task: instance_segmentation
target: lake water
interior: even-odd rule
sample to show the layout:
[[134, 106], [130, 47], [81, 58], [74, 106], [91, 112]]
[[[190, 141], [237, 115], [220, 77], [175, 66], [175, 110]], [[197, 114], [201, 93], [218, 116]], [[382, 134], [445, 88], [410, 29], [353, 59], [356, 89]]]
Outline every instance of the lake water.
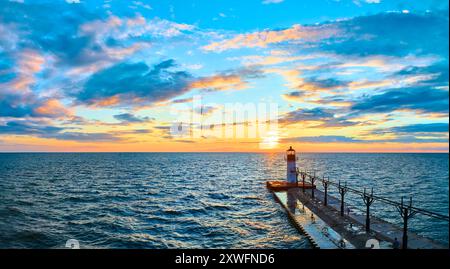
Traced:
[[[94, 248], [310, 248], [308, 241], [293, 228], [284, 212], [267, 191], [265, 185], [266, 179], [281, 179], [285, 177], [285, 162], [282, 154], [222, 153], [91, 153], [0, 153], [0, 248], [63, 248], [67, 239], [73, 238], [80, 241], [81, 247]], [[340, 179], [355, 188], [373, 187], [377, 195], [399, 200], [401, 195], [413, 197], [415, 206], [448, 215], [449, 209], [449, 154], [299, 154], [299, 168], [315, 169], [320, 176], [324, 172], [336, 181]], [[448, 244], [448, 223], [417, 215], [411, 222], [411, 230]], [[401, 220], [395, 208], [375, 202], [372, 213], [400, 225]], [[362, 209], [362, 199], [356, 196], [349, 196], [349, 202], [355, 210]]]

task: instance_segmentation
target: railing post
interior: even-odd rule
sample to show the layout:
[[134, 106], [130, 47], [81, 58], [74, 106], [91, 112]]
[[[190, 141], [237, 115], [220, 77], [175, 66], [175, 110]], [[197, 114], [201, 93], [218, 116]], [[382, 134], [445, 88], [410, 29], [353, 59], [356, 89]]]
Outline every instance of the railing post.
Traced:
[[316, 179], [316, 173], [314, 170], [314, 174], [313, 177], [310, 177], [312, 186], [311, 191], [311, 196], [313, 200], [315, 197], [315, 191], [314, 186]]
[[412, 197], [410, 197], [410, 200], [409, 205], [404, 206], [404, 199], [403, 196], [401, 199], [401, 203], [397, 208], [400, 214], [403, 219], [403, 230], [402, 245], [402, 249], [407, 249], [408, 247], [408, 220], [416, 214], [417, 212], [412, 210]]
[[407, 218], [408, 213], [408, 209], [406, 208], [404, 208], [404, 212], [403, 221], [404, 222], [403, 229], [403, 235], [402, 239], [403, 247], [401, 248], [406, 249], [408, 248], [408, 216]]
[[325, 180], [325, 176], [323, 176], [323, 180], [322, 181], [324, 189], [324, 206], [328, 206], [328, 187], [329, 181]]
[[374, 201], [373, 192], [373, 188], [372, 188], [370, 196], [369, 193], [368, 195], [365, 188], [364, 191], [363, 197], [366, 207], [366, 232], [369, 233], [370, 231], [370, 207], [373, 203]]
[[304, 173], [302, 173], [302, 177], [303, 189], [304, 194], [305, 192], [305, 181], [307, 172], [306, 168]]
[[347, 184], [344, 184], [346, 185], [342, 187], [341, 185], [341, 181], [339, 181], [339, 186], [338, 184], [339, 191], [341, 198], [341, 208], [340, 213], [343, 218], [344, 214], [344, 206], [345, 194], [346, 194], [348, 190], [347, 189]]

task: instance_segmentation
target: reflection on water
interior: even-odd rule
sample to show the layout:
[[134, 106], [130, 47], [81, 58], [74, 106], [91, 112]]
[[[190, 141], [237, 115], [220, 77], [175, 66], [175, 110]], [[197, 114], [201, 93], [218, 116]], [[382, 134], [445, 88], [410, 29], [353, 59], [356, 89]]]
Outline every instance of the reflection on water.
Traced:
[[[159, 154], [107, 153], [103, 154], [0, 154], [0, 247], [63, 247], [67, 239], [74, 238], [80, 241], [81, 247], [136, 248], [310, 248], [309, 243], [289, 223], [284, 212], [265, 188], [265, 180], [285, 178], [285, 162], [282, 154], [219, 154], [209, 153]], [[399, 193], [413, 196], [417, 206], [448, 214], [448, 154], [302, 154], [299, 160], [299, 168], [315, 168], [319, 171], [326, 171], [330, 177], [347, 181], [349, 185], [371, 186], [384, 196], [397, 199]], [[411, 222], [412, 229], [425, 235], [448, 242], [448, 224], [437, 221], [417, 217]], [[400, 221], [395, 209], [375, 203], [373, 213], [395, 222]], [[357, 204], [363, 204], [359, 197], [349, 197], [349, 201]], [[330, 193], [336, 195], [336, 190], [330, 189]]]

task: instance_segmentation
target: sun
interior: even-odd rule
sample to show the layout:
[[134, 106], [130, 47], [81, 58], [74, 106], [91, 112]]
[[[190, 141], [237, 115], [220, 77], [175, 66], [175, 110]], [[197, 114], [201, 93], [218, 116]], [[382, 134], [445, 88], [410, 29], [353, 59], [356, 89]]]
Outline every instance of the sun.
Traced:
[[279, 143], [279, 139], [278, 132], [274, 131], [269, 131], [266, 136], [262, 137], [262, 139], [259, 144], [260, 149], [266, 150], [275, 149], [278, 147]]

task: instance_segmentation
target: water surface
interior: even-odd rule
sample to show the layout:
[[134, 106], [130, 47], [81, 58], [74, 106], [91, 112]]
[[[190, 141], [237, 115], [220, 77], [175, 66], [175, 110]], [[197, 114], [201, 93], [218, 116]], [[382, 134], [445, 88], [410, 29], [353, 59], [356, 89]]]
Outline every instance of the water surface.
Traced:
[[[282, 154], [198, 153], [26, 153], [9, 154], [0, 154], [0, 248], [56, 248], [63, 247], [67, 239], [74, 238], [81, 242], [82, 247], [97, 248], [310, 248], [308, 241], [293, 228], [282, 210], [265, 188], [265, 179], [277, 179], [285, 177], [285, 162]], [[414, 196], [414, 205], [448, 215], [448, 154], [300, 154], [298, 163], [301, 168], [316, 169], [319, 174], [325, 171], [331, 178], [345, 180], [349, 184], [360, 188], [373, 186], [378, 194], [393, 199], [399, 199], [400, 194]], [[448, 224], [418, 216], [411, 222], [412, 230], [448, 244]], [[374, 214], [400, 224], [400, 219], [395, 209], [374, 203]], [[355, 204], [354, 211], [358, 210], [361, 198], [349, 196], [350, 202]]]

